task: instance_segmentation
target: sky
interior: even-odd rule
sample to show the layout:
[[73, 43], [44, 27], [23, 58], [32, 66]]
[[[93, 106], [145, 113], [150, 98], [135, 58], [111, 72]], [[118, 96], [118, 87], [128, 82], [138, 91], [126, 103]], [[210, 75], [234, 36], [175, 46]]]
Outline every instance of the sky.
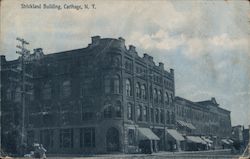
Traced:
[[[234, 1], [223, 0], [219, 1], [199, 1], [191, 0], [187, 1], [183, 0], [175, 1], [157, 0], [153, 1], [139, 0], [120, 0], [122, 1], [108, 0], [104, 1], [98, 0], [94, 1], [86, 0], [57, 0], [53, 1], [45, 0], [1, 0], [1, 15], [0, 54], [5, 55], [8, 60], [12, 60], [18, 57], [16, 53], [17, 37], [23, 38], [30, 43], [27, 49], [42, 48], [46, 54], [86, 47], [91, 42], [91, 36], [99, 35], [104, 38], [114, 38], [123, 37], [127, 46], [131, 44], [135, 46], [140, 56], [147, 53], [153, 56], [156, 63], [161, 62], [165, 63], [165, 69], [173, 68], [175, 71], [176, 91], [176, 95], [194, 101], [208, 100], [215, 97], [220, 106], [231, 111], [231, 115], [232, 125], [243, 125], [247, 127], [250, 125], [250, 72], [249, 25], [250, 11], [249, 2], [244, 0]], [[22, 9], [20, 4], [50, 4], [61, 5], [62, 10], [52, 9]], [[69, 5], [90, 5], [95, 4], [95, 8], [78, 10], [74, 9], [63, 9], [64, 4]]]

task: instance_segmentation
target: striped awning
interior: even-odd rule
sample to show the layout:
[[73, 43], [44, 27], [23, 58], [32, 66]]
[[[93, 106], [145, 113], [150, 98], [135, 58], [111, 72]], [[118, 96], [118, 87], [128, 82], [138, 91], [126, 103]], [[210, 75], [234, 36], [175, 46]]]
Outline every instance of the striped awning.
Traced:
[[159, 140], [161, 139], [148, 128], [138, 128], [139, 134], [139, 140]]
[[187, 137], [187, 141], [190, 142], [196, 143], [205, 144], [206, 146], [207, 143], [199, 137], [197, 136], [185, 136]]
[[184, 121], [178, 120], [177, 119], [177, 124], [178, 122], [181, 126], [186, 127], [190, 129], [196, 129], [194, 125], [192, 123], [188, 123]]
[[183, 136], [182, 137], [182, 133], [181, 135], [177, 130], [173, 129], [168, 129], [166, 130], [167, 134], [168, 134], [173, 137], [176, 141], [184, 141], [185, 140]]

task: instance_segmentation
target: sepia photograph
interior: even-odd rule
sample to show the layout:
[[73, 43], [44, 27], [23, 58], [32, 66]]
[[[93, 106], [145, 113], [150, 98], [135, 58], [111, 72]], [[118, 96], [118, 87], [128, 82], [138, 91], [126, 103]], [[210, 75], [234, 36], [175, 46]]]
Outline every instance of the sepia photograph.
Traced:
[[250, 41], [250, 0], [104, 0], [0, 0], [0, 159], [160, 159], [250, 159]]

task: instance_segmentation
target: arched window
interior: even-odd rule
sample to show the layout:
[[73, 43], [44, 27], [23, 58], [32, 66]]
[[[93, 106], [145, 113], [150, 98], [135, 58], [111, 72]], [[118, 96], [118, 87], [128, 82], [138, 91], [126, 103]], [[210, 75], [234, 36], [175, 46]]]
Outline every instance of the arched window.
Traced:
[[138, 106], [137, 107], [137, 119], [138, 121], [142, 121], [142, 106], [140, 105]]
[[144, 84], [141, 86], [141, 95], [143, 99], [146, 99], [146, 88]]
[[131, 103], [128, 103], [128, 107], [127, 116], [129, 120], [133, 120], [133, 107]]
[[48, 83], [47, 82], [44, 86], [43, 91], [42, 89], [42, 93], [43, 99], [51, 99], [52, 91], [51, 85]]
[[113, 109], [111, 104], [110, 103], [106, 103], [104, 107], [105, 107], [104, 110], [103, 114], [104, 112], [103, 116], [104, 114], [104, 118], [112, 118], [112, 109]]
[[167, 122], [166, 120], [167, 124], [170, 124], [170, 113], [171, 112], [167, 111], [166, 118]]
[[165, 104], [168, 105], [169, 103], [169, 97], [167, 92], [165, 92]]
[[120, 101], [116, 101], [115, 110], [116, 117], [121, 117], [122, 112], [121, 103]]
[[155, 88], [153, 92], [154, 99], [154, 103], [155, 101], [157, 104], [158, 100], [157, 89]]
[[71, 83], [68, 79], [67, 81], [64, 81], [62, 86], [63, 86], [62, 94], [63, 92], [62, 96], [63, 94], [63, 97], [67, 97], [70, 96], [71, 92]]
[[164, 111], [165, 110], [161, 109], [160, 114], [160, 121], [163, 125], [164, 121]]
[[110, 85], [111, 84], [110, 80], [108, 76], [105, 76], [104, 81], [104, 89], [105, 93], [110, 93], [111, 88]]
[[138, 81], [136, 84], [136, 97], [140, 98], [140, 85]]
[[153, 89], [151, 84], [150, 89], [150, 100], [154, 99], [153, 98]]
[[120, 92], [120, 79], [118, 75], [115, 75], [112, 79], [112, 92], [116, 94], [119, 94]]
[[148, 117], [148, 107], [144, 106], [143, 109], [143, 115], [144, 121], [148, 121], [149, 120]]
[[126, 95], [128, 96], [132, 96], [131, 82], [129, 79], [126, 79]]

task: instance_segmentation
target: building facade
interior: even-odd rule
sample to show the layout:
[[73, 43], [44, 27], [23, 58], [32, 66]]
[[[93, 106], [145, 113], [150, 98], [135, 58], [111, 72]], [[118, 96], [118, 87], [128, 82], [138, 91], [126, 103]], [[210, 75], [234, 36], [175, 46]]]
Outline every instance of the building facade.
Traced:
[[27, 111], [28, 120], [27, 129], [27, 143], [30, 145], [35, 142], [41, 143], [47, 148], [49, 153], [96, 153], [119, 152], [137, 152], [142, 141], [148, 140], [152, 150], [164, 150], [168, 149], [167, 141], [165, 133], [167, 128], [173, 128], [175, 124], [175, 117], [173, 101], [175, 96], [174, 87], [174, 72], [172, 68], [168, 71], [164, 70], [163, 62], [156, 65], [151, 56], [145, 53], [143, 58], [139, 57], [134, 46], [130, 45], [127, 49], [125, 45], [125, 40], [121, 38], [117, 39], [101, 38], [98, 36], [92, 38], [92, 42], [88, 47], [81, 49], [45, 55], [40, 56], [40, 60], [33, 60], [32, 64], [33, 70], [34, 98], [31, 102]]
[[[197, 148], [205, 149], [212, 148], [218, 148], [223, 146], [223, 140], [230, 145], [232, 141], [230, 138], [232, 138], [231, 131], [232, 131], [230, 115], [230, 111], [221, 108], [214, 98], [211, 98], [211, 100], [197, 102], [193, 102], [189, 100], [179, 97], [175, 97], [176, 117], [176, 122], [177, 130], [181, 132], [185, 136], [186, 136], [190, 144], [192, 148], [196, 147]], [[206, 142], [202, 142], [199, 138], [203, 139]], [[193, 142], [194, 144], [199, 143], [198, 146], [194, 146]], [[209, 145], [209, 147], [203, 146], [205, 145]], [[190, 140], [188, 138], [191, 137]], [[193, 140], [191, 139], [196, 138]], [[200, 148], [199, 146], [200, 143]]]
[[[131, 45], [127, 47], [123, 38], [113, 39], [94, 36], [90, 44], [85, 48], [50, 54], [44, 54], [42, 48], [34, 49], [34, 53], [25, 58], [25, 69], [29, 74], [24, 83], [31, 83], [24, 92], [25, 100], [25, 111], [24, 115], [26, 148], [31, 151], [33, 143], [42, 143], [49, 153], [86, 154], [121, 152], [125, 153], [148, 152], [163, 150], [168, 151], [178, 150], [182, 147], [187, 135], [219, 135], [231, 131], [230, 112], [216, 106], [216, 101], [192, 102], [179, 97], [175, 98], [175, 88], [174, 69], [165, 70], [163, 63], [155, 64], [153, 57], [145, 53], [142, 57], [138, 56], [135, 46]], [[4, 60], [4, 67], [10, 68], [21, 62], [20, 60], [8, 61]], [[18, 110], [14, 107], [24, 108], [17, 103], [8, 107], [7, 96], [4, 104], [7, 109]], [[7, 82], [2, 82], [6, 92], [2, 93], [8, 95], [8, 88], [11, 87], [11, 81], [5, 80]], [[219, 132], [215, 131], [218, 126], [222, 126], [226, 123], [225, 128]], [[2, 77], [7, 78], [11, 77], [11, 74], [3, 74]], [[10, 119], [3, 116], [3, 120]], [[214, 121], [215, 116], [219, 119]], [[212, 116], [213, 112], [218, 114]], [[20, 115], [20, 111], [15, 112]], [[15, 124], [20, 127], [20, 123]], [[180, 127], [186, 125], [184, 129]], [[21, 76], [16, 74], [17, 78]], [[19, 115], [13, 115], [15, 118]]]

